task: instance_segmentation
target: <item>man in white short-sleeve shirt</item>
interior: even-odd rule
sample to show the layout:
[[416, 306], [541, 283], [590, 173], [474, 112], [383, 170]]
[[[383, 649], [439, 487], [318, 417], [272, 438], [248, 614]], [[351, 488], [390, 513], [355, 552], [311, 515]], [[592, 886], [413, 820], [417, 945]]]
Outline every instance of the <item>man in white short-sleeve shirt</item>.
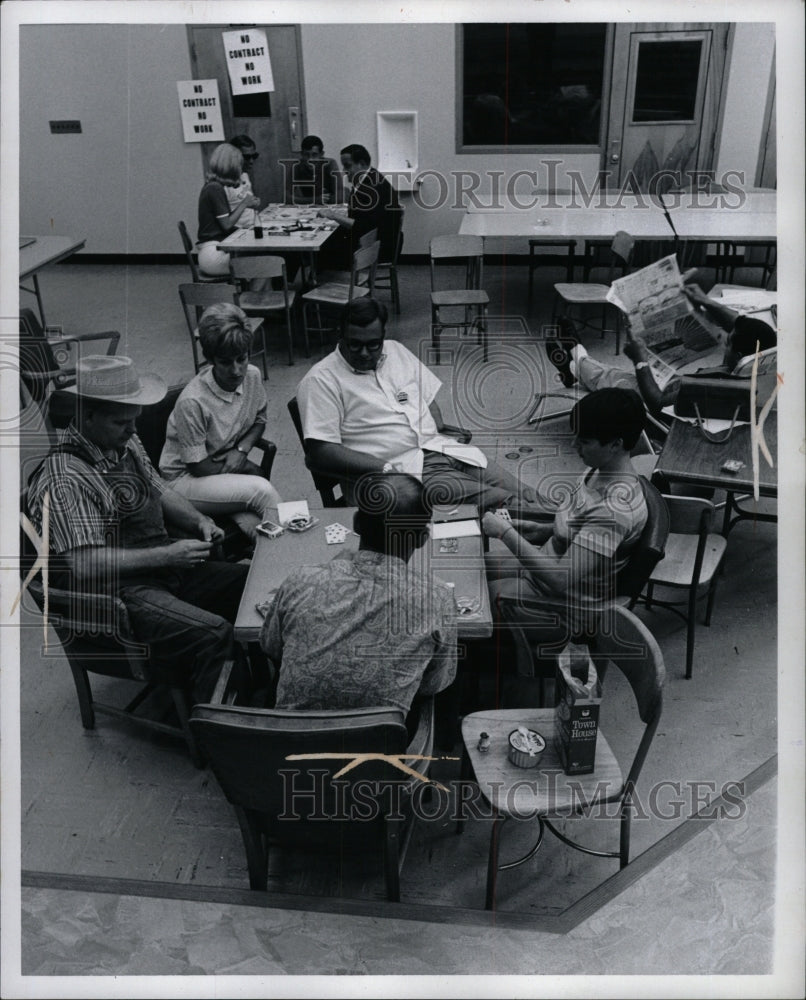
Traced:
[[433, 490], [434, 502], [451, 503], [471, 502], [487, 509], [514, 502], [535, 500], [533, 490], [521, 486], [514, 476], [490, 462], [479, 449], [440, 432], [447, 429], [435, 399], [442, 382], [401, 343], [385, 340], [386, 306], [372, 298], [364, 298], [355, 303], [336, 349], [308, 372], [298, 386], [297, 395], [306, 446], [313, 467], [340, 480], [345, 494], [350, 496], [350, 483], [367, 472], [405, 472], [420, 478], [428, 490]]

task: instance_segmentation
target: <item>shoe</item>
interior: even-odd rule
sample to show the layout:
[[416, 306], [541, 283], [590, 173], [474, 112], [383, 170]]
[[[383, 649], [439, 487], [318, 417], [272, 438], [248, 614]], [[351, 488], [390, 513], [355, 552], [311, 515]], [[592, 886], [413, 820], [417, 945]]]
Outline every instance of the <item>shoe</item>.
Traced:
[[580, 341], [577, 335], [577, 330], [574, 322], [568, 316], [563, 316], [558, 319], [558, 324], [560, 328], [562, 341], [565, 343], [569, 351], [574, 347], [579, 345]]
[[544, 342], [549, 361], [558, 370], [558, 377], [565, 388], [572, 388], [576, 383], [576, 379], [570, 369], [571, 356], [570, 351], [562, 341], [548, 340]]
[[562, 340], [545, 340], [545, 346], [549, 361], [558, 370], [561, 381], [564, 387], [569, 388], [573, 387], [577, 381], [570, 369], [571, 358], [571, 351], [579, 344], [574, 323], [566, 317], [558, 319]]

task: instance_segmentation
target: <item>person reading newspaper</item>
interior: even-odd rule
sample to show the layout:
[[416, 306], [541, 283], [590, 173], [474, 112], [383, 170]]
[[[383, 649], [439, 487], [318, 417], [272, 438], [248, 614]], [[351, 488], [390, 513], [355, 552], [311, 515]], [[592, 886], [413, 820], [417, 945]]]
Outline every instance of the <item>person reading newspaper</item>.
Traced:
[[[574, 323], [566, 318], [560, 319], [561, 339], [545, 341], [549, 359], [559, 372], [564, 386], [570, 387], [578, 383], [588, 391], [609, 387], [617, 387], [637, 390], [651, 414], [658, 417], [663, 409], [674, 405], [683, 378], [666, 364], [659, 374], [645, 336], [637, 333], [628, 317], [624, 354], [634, 363], [632, 372], [591, 358], [577, 337]], [[731, 374], [741, 359], [756, 352], [777, 346], [776, 330], [762, 320], [749, 316], [745, 316], [707, 296], [697, 284], [683, 288], [686, 299], [697, 309], [702, 309], [727, 335], [720, 365], [698, 370], [698, 374]]]

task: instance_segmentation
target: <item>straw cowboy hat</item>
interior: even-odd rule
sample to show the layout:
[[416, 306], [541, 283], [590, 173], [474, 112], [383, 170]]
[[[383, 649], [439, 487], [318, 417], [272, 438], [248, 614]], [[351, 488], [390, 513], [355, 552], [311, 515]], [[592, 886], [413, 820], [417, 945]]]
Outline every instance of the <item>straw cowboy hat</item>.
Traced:
[[88, 355], [78, 360], [76, 368], [76, 382], [75, 386], [65, 387], [65, 391], [86, 398], [138, 405], [148, 405], [156, 403], [163, 399], [167, 392], [167, 386], [163, 379], [153, 374], [139, 375], [131, 359], [124, 356]]

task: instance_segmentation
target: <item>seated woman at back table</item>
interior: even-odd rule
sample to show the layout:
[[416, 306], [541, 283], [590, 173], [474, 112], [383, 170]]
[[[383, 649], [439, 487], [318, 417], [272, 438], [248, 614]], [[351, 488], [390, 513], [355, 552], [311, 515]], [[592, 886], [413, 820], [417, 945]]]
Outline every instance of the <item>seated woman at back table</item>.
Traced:
[[[551, 524], [515, 519], [511, 523], [499, 515], [487, 512], [481, 522], [485, 536], [501, 539], [509, 551], [505, 554], [488, 553], [486, 559], [491, 605], [495, 619], [503, 625], [501, 637], [505, 643], [507, 624], [516, 624], [524, 629], [532, 646], [543, 646], [546, 654], [559, 652], [574, 631], [591, 627], [613, 595], [616, 575], [627, 561], [644, 528], [648, 516], [644, 494], [629, 456], [647, 421], [642, 400], [634, 390], [607, 388], [592, 392], [577, 402], [569, 418], [577, 452], [589, 468], [573, 488], [558, 504]], [[500, 603], [499, 597], [512, 599]]]
[[159, 463], [161, 473], [175, 491], [183, 495], [201, 512], [211, 516], [230, 515], [250, 540], [256, 540], [256, 526], [281, 499], [258, 465], [248, 459], [249, 452], [265, 431], [267, 404], [261, 376], [257, 367], [248, 364], [253, 335], [243, 311], [230, 303], [219, 303], [205, 310], [199, 324], [199, 337], [204, 357], [211, 364], [192, 379], [182, 392], [168, 421], [165, 445]]
[[243, 156], [238, 148], [223, 142], [212, 152], [207, 179], [200, 193], [198, 207], [198, 262], [200, 270], [208, 275], [230, 275], [230, 255], [218, 250], [216, 245], [233, 232], [239, 219], [246, 209], [259, 209], [259, 200], [252, 192], [247, 192], [244, 197], [234, 208], [230, 207], [226, 188], [239, 188], [244, 168]]

